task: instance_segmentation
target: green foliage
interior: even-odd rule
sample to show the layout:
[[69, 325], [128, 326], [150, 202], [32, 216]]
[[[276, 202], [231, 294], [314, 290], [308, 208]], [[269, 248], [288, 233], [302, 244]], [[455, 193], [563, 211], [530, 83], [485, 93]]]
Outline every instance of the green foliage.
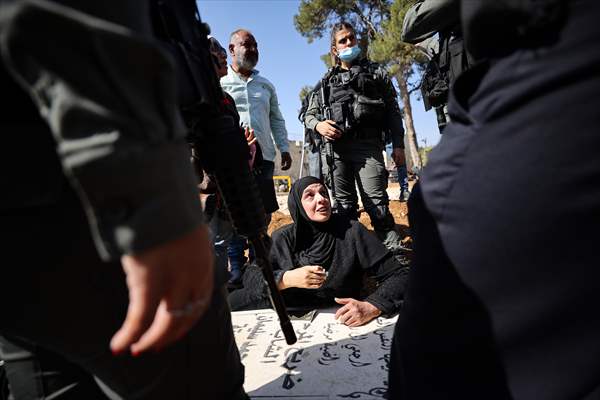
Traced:
[[425, 147], [419, 147], [418, 151], [422, 164], [423, 168], [427, 163], [429, 154], [433, 148], [433, 146], [427, 146]]
[[[328, 34], [335, 23], [346, 21], [353, 25], [357, 31], [361, 48], [369, 54], [370, 58], [389, 67], [392, 75], [402, 72], [404, 77], [408, 78], [413, 70], [412, 65], [425, 62], [423, 55], [412, 45], [401, 42], [401, 35], [403, 19], [407, 11], [418, 0], [302, 0], [300, 4], [298, 14], [294, 16], [294, 23], [297, 31], [311, 43], [315, 38], [322, 38], [324, 34]], [[321, 58], [327, 66], [331, 66], [329, 55], [325, 54]]]
[[320, 58], [324, 63], [328, 69], [332, 67], [334, 63], [334, 62], [330, 53], [327, 53], [320, 56]]
[[306, 85], [302, 87], [299, 93], [300, 102], [302, 102], [306, 96], [307, 95], [313, 90], [313, 87], [308, 85]]
[[348, 14], [355, 2], [351, 0], [345, 0], [341, 1], [335, 0], [302, 0], [299, 9], [299, 13], [294, 16], [294, 24], [297, 31], [307, 38], [310, 44], [316, 38], [323, 38], [323, 32], [328, 32], [333, 24], [342, 20], [342, 16]]
[[297, 31], [311, 43], [314, 39], [323, 37], [324, 33], [329, 34], [332, 26], [336, 23], [344, 21], [353, 25], [357, 31], [358, 37], [365, 49], [380, 28], [383, 20], [389, 17], [389, 11], [391, 0], [302, 0], [300, 5], [298, 14], [294, 16], [294, 24]]
[[412, 68], [414, 64], [421, 64], [425, 62], [423, 54], [412, 45], [401, 41], [402, 28], [404, 17], [409, 8], [416, 3], [416, 0], [395, 0], [390, 8], [390, 18], [386, 20], [382, 23], [382, 29], [377, 34], [370, 47], [370, 57], [375, 61], [388, 65], [391, 74], [394, 75], [401, 73], [404, 79], [408, 79], [415, 69]]

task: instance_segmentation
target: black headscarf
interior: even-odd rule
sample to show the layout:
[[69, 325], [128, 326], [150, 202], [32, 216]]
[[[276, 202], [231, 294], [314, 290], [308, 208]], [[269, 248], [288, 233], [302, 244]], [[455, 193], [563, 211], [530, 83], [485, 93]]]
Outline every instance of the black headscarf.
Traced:
[[[388, 265], [384, 262], [389, 253], [377, 238], [359, 223], [337, 215], [332, 215], [328, 221], [320, 223], [310, 220], [302, 204], [302, 194], [311, 184], [324, 184], [321, 180], [311, 177], [306, 177], [299, 180], [292, 185], [288, 200], [289, 211], [294, 223], [283, 227], [272, 233], [273, 243], [270, 254], [273, 268], [278, 279], [287, 271], [309, 265], [319, 265], [329, 272], [326, 280], [321, 287], [314, 289], [292, 287], [282, 291], [286, 304], [301, 307], [316, 307], [334, 305], [334, 297], [349, 297], [358, 298], [362, 285], [363, 271], [376, 267], [373, 271], [376, 275], [385, 274], [389, 275], [389, 268], [397, 269], [395, 264]], [[390, 305], [403, 293], [402, 287], [392, 281], [377, 288], [378, 293], [371, 298], [375, 304], [382, 304], [382, 309], [391, 309]], [[262, 278], [257, 270], [257, 279], [262, 285]], [[263, 294], [266, 289], [259, 289]]]
[[302, 195], [305, 189], [309, 186], [316, 183], [323, 184], [321, 180], [311, 176], [307, 176], [300, 179], [293, 184], [288, 199], [288, 208], [295, 225], [294, 228], [295, 233], [294, 252], [300, 265], [319, 265], [328, 270], [335, 251], [335, 234], [334, 236], [335, 225], [333, 216], [328, 221], [320, 223], [310, 220], [307, 215], [301, 203]]

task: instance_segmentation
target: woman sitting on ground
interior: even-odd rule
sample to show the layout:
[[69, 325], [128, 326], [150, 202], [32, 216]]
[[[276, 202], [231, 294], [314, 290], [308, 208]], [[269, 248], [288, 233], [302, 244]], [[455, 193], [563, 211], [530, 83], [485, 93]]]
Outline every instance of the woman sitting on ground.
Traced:
[[[336, 303], [344, 305], [336, 312], [336, 319], [349, 326], [361, 326], [382, 314], [391, 315], [398, 311], [402, 300], [407, 278], [407, 267], [402, 266], [374, 235], [358, 222], [332, 214], [328, 192], [321, 180], [308, 176], [293, 183], [288, 200], [288, 207], [294, 223], [281, 228], [272, 234], [271, 261], [278, 286], [288, 307], [314, 308], [332, 306]], [[231, 293], [229, 297], [232, 310], [236, 311], [266, 308], [270, 306], [267, 290], [258, 267], [250, 265], [244, 275], [244, 288]], [[362, 301], [358, 299], [363, 286], [364, 273], [374, 276], [378, 287]]]

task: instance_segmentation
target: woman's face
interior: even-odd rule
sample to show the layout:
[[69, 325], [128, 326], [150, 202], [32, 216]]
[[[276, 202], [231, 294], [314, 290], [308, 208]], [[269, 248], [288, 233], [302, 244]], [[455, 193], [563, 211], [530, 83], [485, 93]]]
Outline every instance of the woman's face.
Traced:
[[222, 78], [222, 77], [227, 75], [227, 55], [224, 49], [216, 49], [218, 50], [212, 52], [212, 54], [216, 57], [218, 61], [218, 65], [215, 66], [218, 78]]
[[335, 41], [334, 54], [337, 55], [341, 51], [346, 48], [356, 46], [357, 40], [355, 34], [351, 31], [346, 29], [342, 29], [335, 34]]
[[213, 59], [215, 70], [217, 74], [218, 78], [220, 78], [227, 75], [227, 55], [226, 51], [215, 38], [209, 38], [210, 47], [210, 51], [214, 59]]
[[306, 214], [311, 221], [318, 222], [326, 222], [331, 216], [331, 208], [327, 190], [324, 185], [318, 183], [314, 183], [305, 188], [302, 194], [301, 202]]

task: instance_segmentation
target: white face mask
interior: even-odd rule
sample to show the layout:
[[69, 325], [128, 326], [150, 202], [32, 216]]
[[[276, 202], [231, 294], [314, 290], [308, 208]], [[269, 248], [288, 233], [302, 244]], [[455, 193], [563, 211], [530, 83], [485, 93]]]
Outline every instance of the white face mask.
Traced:
[[341, 61], [346, 62], [351, 62], [357, 58], [360, 55], [361, 51], [360, 47], [358, 45], [354, 45], [356, 46], [348, 47], [338, 52], [338, 56]]

